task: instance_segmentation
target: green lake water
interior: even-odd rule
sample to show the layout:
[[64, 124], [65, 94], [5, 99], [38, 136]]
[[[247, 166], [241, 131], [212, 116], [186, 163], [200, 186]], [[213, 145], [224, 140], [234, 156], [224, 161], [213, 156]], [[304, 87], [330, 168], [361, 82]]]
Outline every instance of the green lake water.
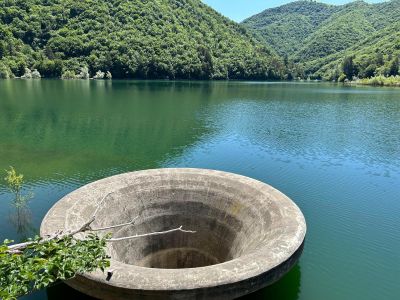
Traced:
[[[10, 202], [12, 196], [5, 188], [3, 181], [0, 185], [0, 240], [7, 238], [19, 240], [36, 232], [44, 215], [53, 204], [64, 195], [89, 182], [118, 173], [142, 169], [166, 167], [193, 167], [217, 169], [246, 175], [271, 184], [289, 196], [302, 209], [307, 221], [308, 229], [304, 252], [298, 265], [279, 282], [244, 299], [315, 300], [400, 299], [400, 88], [347, 87], [328, 84], [306, 83], [286, 83], [123, 81], [72, 81], [44, 80], [38, 81], [6, 80], [0, 82], [0, 171], [12, 165], [26, 176], [26, 192], [33, 192], [35, 196], [30, 203], [30, 213], [18, 218]], [[62, 284], [53, 288], [30, 295], [23, 299], [88, 299]]]

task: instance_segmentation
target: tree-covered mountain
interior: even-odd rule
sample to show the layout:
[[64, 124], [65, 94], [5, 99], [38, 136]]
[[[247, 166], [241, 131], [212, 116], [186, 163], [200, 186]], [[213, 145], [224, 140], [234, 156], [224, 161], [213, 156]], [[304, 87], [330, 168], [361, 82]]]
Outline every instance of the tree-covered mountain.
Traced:
[[316, 78], [321, 78], [330, 80], [345, 79], [350, 79], [354, 76], [363, 78], [378, 75], [395, 75], [399, 74], [400, 39], [399, 41], [400, 0], [392, 0], [377, 4], [371, 4], [361, 1], [355, 1], [346, 5], [334, 6], [312, 1], [298, 1], [273, 9], [269, 9], [244, 21], [244, 25], [253, 31], [280, 54], [289, 56], [289, 60], [304, 66], [304, 73]]
[[332, 14], [338, 10], [336, 6], [334, 6], [318, 2], [308, 1], [297, 1], [274, 8], [268, 9], [243, 21], [243, 24], [251, 29], [258, 34], [265, 43], [271, 45], [279, 54], [291, 56], [301, 48], [305, 39], [314, 33], [321, 24], [329, 18]]
[[98, 70], [111, 72], [114, 78], [227, 79], [269, 79], [282, 78], [284, 74], [284, 66], [281, 59], [266, 45], [259, 43], [243, 27], [224, 17], [198, 0], [12, 0], [1, 0], [0, 5], [0, 75], [22, 76], [26, 67], [35, 68], [46, 77], [59, 77], [65, 71], [78, 73], [82, 67], [87, 67], [92, 75]]
[[369, 37], [343, 51], [332, 54], [325, 57], [310, 61], [305, 63], [305, 68], [311, 73], [318, 78], [322, 78], [328, 80], [337, 80], [343, 72], [343, 65], [346, 61], [350, 61], [352, 65], [351, 69], [344, 73], [349, 80], [354, 76], [362, 78], [369, 78], [377, 75], [394, 76], [400, 74], [400, 66], [399, 62], [400, 56], [400, 20], [387, 27], [371, 34]]

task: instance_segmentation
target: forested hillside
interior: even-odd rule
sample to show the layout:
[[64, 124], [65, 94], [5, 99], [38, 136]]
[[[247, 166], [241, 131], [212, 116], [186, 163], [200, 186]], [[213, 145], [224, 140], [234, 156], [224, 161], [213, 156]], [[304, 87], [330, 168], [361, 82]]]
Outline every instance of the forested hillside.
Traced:
[[226, 79], [272, 79], [283, 78], [285, 69], [281, 59], [271, 51], [269, 47], [258, 42], [243, 27], [224, 17], [198, 0], [12, 0], [1, 0], [0, 5], [0, 76], [21, 76], [26, 68], [36, 68], [44, 77], [60, 77], [62, 73], [77, 74], [83, 67], [87, 67], [92, 75], [98, 70], [111, 71], [113, 78]]
[[337, 7], [319, 2], [305, 1], [296, 1], [276, 8], [268, 9], [258, 14], [243, 21], [243, 24], [251, 29], [258, 34], [265, 43], [271, 45], [279, 54], [291, 56], [301, 48], [305, 39], [316, 31], [318, 27], [334, 13], [338, 11]]
[[392, 76], [399, 75], [400, 71], [400, 66], [399, 62], [400, 54], [400, 21], [376, 32], [369, 37], [345, 50], [328, 56], [324, 58], [306, 62], [305, 67], [307, 69], [317, 77], [329, 80], [336, 80], [341, 75], [343, 67], [347, 62], [351, 68], [347, 68], [345, 74], [348, 79], [354, 76], [362, 78], [369, 78], [377, 75]]
[[[377, 4], [371, 4], [361, 1], [356, 1], [346, 5], [336, 6], [328, 5], [312, 1], [298, 1], [273, 9], [267, 10], [244, 21], [244, 25], [261, 37], [278, 52], [283, 55], [288, 55], [290, 60], [302, 66], [305, 75], [314, 78], [337, 80], [351, 79], [355, 77], [365, 78], [379, 75], [390, 76], [399, 74], [400, 38], [400, 0], [393, 0]], [[279, 32], [279, 38], [270, 32]]]
[[1, 0], [0, 5], [0, 77], [23, 76], [26, 68], [37, 69], [42, 76], [73, 78], [79, 73], [86, 78], [88, 72], [92, 76], [99, 70], [107, 72], [115, 78], [170, 79], [289, 79], [299, 77], [307, 77], [331, 80], [343, 80], [355, 77], [365, 78], [379, 75], [390, 76], [399, 74], [400, 38], [400, 0], [393, 0], [378, 4], [371, 4], [361, 1], [355, 1], [349, 4], [336, 6], [308, 0], [297, 1], [265, 11], [246, 20], [240, 25], [226, 18], [198, 0]]

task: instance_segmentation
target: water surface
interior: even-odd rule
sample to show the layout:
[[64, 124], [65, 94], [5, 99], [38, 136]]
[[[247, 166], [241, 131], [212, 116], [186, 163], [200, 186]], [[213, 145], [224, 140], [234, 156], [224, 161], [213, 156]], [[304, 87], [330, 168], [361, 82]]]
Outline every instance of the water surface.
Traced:
[[[38, 81], [6, 80], [0, 82], [0, 171], [12, 165], [26, 175], [26, 190], [34, 193], [29, 214], [18, 218], [10, 203], [11, 195], [5, 188], [4, 182], [0, 182], [0, 240], [7, 238], [20, 240], [37, 232], [42, 218], [50, 207], [64, 195], [89, 182], [118, 173], [142, 169], [166, 167], [193, 167], [217, 169], [246, 175], [268, 183], [281, 190], [295, 201], [305, 214], [308, 230], [304, 252], [299, 264], [278, 283], [245, 299], [310, 300], [399, 299], [400, 295], [400, 88], [345, 87], [327, 84], [301, 83], [284, 83], [124, 81], [72, 81], [44, 80]], [[47, 299], [88, 299], [63, 285], [25, 297], [30, 300]]]

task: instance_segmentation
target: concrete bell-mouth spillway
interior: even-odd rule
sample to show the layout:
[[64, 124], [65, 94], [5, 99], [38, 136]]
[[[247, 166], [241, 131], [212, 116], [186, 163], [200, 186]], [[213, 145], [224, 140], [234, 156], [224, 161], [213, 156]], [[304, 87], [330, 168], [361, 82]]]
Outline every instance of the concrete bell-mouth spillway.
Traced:
[[306, 224], [302, 212], [288, 197], [265, 183], [243, 176], [219, 171], [199, 169], [155, 169], [117, 175], [88, 184], [69, 194], [56, 203], [46, 215], [41, 226], [41, 236], [50, 235], [60, 230], [66, 231], [78, 228], [85, 223], [96, 213], [96, 218], [92, 226], [97, 228], [126, 223], [139, 216], [134, 225], [110, 230], [114, 238], [167, 230], [181, 227], [196, 233], [175, 232], [159, 235], [108, 243], [107, 252], [110, 256], [112, 275], [98, 271], [78, 275], [66, 284], [84, 293], [100, 299], [233, 299], [250, 293], [276, 282], [296, 264], [302, 252], [306, 231]]

